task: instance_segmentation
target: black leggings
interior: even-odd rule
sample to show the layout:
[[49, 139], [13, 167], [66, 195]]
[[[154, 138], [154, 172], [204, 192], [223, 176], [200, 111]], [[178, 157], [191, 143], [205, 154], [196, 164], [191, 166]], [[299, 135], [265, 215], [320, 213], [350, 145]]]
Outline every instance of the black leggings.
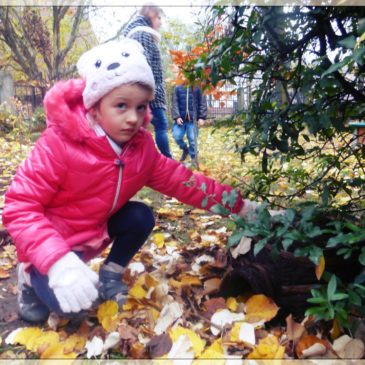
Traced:
[[136, 253], [143, 245], [152, 231], [155, 224], [155, 222], [152, 210], [148, 206], [143, 203], [135, 201], [131, 201], [126, 204], [108, 220], [108, 232], [110, 237], [115, 239], [109, 254], [104, 263], [113, 262], [122, 266], [126, 266]]

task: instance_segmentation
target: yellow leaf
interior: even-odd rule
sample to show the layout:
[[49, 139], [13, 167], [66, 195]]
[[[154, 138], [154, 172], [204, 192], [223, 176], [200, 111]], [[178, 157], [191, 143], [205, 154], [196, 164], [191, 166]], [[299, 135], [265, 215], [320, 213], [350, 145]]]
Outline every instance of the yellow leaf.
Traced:
[[22, 330], [15, 335], [13, 342], [13, 344], [18, 343], [25, 346], [28, 350], [33, 351], [33, 344], [35, 340], [41, 336], [42, 336], [43, 332], [40, 328], [36, 327], [27, 327]]
[[106, 331], [110, 332], [116, 329], [117, 323], [117, 315], [119, 311], [119, 309], [118, 305], [116, 301], [109, 300], [105, 302], [104, 302], [99, 305], [97, 313], [97, 317], [99, 322]]
[[181, 327], [182, 326], [178, 326], [172, 329], [171, 329], [169, 334], [174, 344], [178, 339], [179, 337], [184, 335], [188, 336], [188, 337], [192, 344], [194, 352], [197, 357], [201, 354], [204, 349], [205, 345], [206, 342], [199, 337], [196, 333], [189, 329]]
[[258, 345], [254, 347], [253, 351], [246, 358], [253, 359], [283, 359], [285, 351], [285, 347], [280, 345], [278, 339], [274, 336], [270, 335], [258, 341]]
[[239, 337], [240, 330], [241, 326], [241, 323], [237, 322], [235, 322], [231, 330], [231, 341], [236, 342], [240, 342]]
[[[222, 341], [223, 340], [220, 339], [216, 340], [207, 348], [205, 350], [198, 359], [224, 359], [225, 357], [224, 351], [222, 345]], [[219, 361], [214, 361], [214, 365], [220, 365], [225, 363], [225, 359], [222, 363]], [[198, 365], [200, 361], [194, 361], [192, 365]]]
[[254, 295], [247, 300], [246, 305], [246, 315], [245, 320], [252, 323], [262, 321], [269, 321], [277, 315], [279, 308], [271, 299], [261, 294], [257, 294], [259, 295]]
[[147, 291], [140, 285], [136, 284], [130, 289], [129, 294], [132, 297], [136, 299], [142, 299], [146, 297], [147, 293]]
[[73, 351], [80, 352], [82, 351], [86, 343], [86, 338], [82, 336], [75, 334], [73, 334], [64, 341], [64, 351], [65, 353], [69, 353]]
[[333, 321], [333, 325], [331, 331], [330, 329], [331, 339], [334, 340], [340, 336], [342, 332], [341, 328], [337, 320], [335, 318]]
[[157, 321], [158, 318], [160, 313], [157, 309], [151, 307], [150, 309], [149, 309], [152, 315], [152, 318], [155, 320], [153, 321]]
[[146, 274], [145, 277], [145, 284], [148, 290], [149, 289], [152, 287], [157, 287], [159, 283], [157, 279], [156, 279], [152, 276], [150, 274]]
[[112, 300], [108, 300], [100, 304], [97, 311], [97, 317], [100, 324], [104, 318], [109, 316], [113, 316], [118, 313], [118, 306], [117, 302]]
[[188, 275], [183, 275], [181, 278], [181, 282], [183, 286], [198, 286], [203, 284], [199, 278], [200, 277]]
[[228, 299], [227, 297], [226, 304], [228, 309], [233, 312], [237, 312], [236, 311], [238, 307], [238, 303], [237, 300], [233, 297], [229, 297]]
[[325, 260], [323, 254], [320, 258], [320, 263], [316, 266], [315, 271], [315, 275], [316, 273], [317, 280], [320, 280], [325, 269]]
[[162, 248], [164, 246], [165, 242], [165, 240], [164, 233], [155, 233], [153, 236], [153, 241], [158, 248]]
[[[50, 346], [41, 354], [40, 358], [43, 359], [75, 359], [78, 355], [77, 353], [73, 352], [65, 353], [65, 348], [63, 343], [55, 343]], [[44, 362], [41, 363], [44, 364]], [[64, 364], [64, 362], [61, 363]]]
[[38, 337], [33, 341], [32, 342], [32, 346], [34, 348], [29, 350], [35, 351], [42, 352], [40, 349], [46, 350], [49, 346], [54, 345], [59, 343], [59, 335], [57, 332], [51, 331], [47, 331], [49, 332], [45, 332], [39, 337]]

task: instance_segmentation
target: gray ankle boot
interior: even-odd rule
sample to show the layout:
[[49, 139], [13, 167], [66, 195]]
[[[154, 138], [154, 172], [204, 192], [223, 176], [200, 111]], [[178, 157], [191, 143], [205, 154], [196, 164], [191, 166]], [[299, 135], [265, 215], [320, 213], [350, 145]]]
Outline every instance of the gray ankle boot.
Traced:
[[120, 308], [124, 304], [127, 299], [128, 295], [128, 286], [122, 282], [122, 278], [125, 270], [125, 268], [115, 263], [109, 262], [108, 264], [104, 265], [100, 268], [99, 275], [99, 280], [100, 284], [99, 289], [99, 295], [102, 300], [113, 300], [117, 302]]

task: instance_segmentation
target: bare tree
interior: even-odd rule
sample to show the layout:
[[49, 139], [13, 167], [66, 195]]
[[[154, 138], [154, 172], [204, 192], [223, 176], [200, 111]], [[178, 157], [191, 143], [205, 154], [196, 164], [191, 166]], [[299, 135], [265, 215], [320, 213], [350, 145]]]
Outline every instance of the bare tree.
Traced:
[[12, 55], [6, 57], [9, 63], [14, 62], [17, 64], [19, 70], [23, 72], [29, 80], [36, 81], [42, 83], [52, 83], [74, 72], [75, 68], [74, 62], [67, 62], [66, 58], [77, 44], [77, 40], [81, 39], [80, 32], [80, 26], [86, 14], [88, 7], [79, 6], [77, 7], [63, 6], [41, 7], [15, 7], [5, 6], [0, 8], [0, 42], [4, 42]]

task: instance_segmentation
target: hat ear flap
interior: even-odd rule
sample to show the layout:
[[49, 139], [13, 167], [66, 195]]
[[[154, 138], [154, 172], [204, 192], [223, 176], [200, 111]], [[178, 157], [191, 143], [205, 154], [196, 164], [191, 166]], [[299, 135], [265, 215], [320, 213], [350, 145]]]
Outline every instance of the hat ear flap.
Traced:
[[78, 61], [76, 66], [77, 66], [78, 73], [79, 73], [82, 78], [85, 78], [87, 73], [88, 64], [89, 54], [90, 52], [88, 51], [82, 55]]
[[133, 39], [129, 38], [122, 39], [124, 44], [126, 44], [126, 43], [133, 47], [139, 52], [143, 54], [144, 53], [144, 49], [142, 45], [137, 41]]

